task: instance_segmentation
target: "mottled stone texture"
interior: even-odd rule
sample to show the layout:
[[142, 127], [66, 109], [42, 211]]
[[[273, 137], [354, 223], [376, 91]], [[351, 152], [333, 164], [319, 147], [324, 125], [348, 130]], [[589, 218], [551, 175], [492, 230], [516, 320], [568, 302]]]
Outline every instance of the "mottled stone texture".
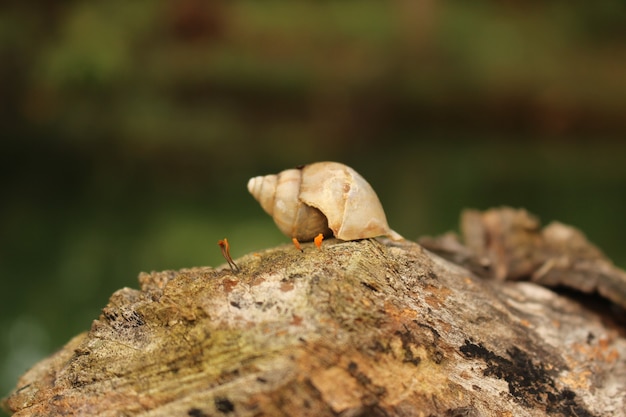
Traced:
[[34, 366], [20, 381], [4, 404], [18, 416], [338, 416], [624, 416], [626, 407], [626, 342], [623, 329], [586, 305], [533, 283], [482, 279], [462, 268], [431, 253], [414, 243], [370, 239], [350, 242], [325, 241], [321, 251], [306, 243], [302, 253], [289, 244], [235, 260], [242, 270], [234, 275], [229, 268], [196, 268], [139, 275], [141, 290], [125, 288], [115, 292], [90, 331], [75, 337], [62, 350]]

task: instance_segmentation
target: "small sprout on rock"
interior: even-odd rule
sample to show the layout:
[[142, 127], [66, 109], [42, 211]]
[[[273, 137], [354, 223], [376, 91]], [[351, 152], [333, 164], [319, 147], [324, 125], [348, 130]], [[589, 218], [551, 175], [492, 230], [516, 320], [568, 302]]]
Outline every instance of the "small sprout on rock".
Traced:
[[223, 240], [219, 240], [218, 243], [221, 249], [223, 257], [226, 259], [232, 271], [232, 272], [236, 273], [240, 271], [239, 267], [236, 265], [232, 258], [230, 254], [230, 247], [227, 239], [225, 237]]

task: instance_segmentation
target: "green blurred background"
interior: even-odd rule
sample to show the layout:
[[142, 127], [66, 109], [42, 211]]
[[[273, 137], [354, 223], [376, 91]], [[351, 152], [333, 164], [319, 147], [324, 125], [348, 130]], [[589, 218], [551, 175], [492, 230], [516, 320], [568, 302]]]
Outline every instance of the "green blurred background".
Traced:
[[620, 266], [626, 266], [624, 247], [626, 185], [626, 4], [622, 1], [486, 1], [441, 3], [433, 1], [211, 1], [195, 0], [60, 2], [38, 0], [0, 5], [0, 166], [2, 193], [0, 208], [0, 396], [8, 392], [25, 369], [56, 350], [77, 333], [88, 329], [113, 291], [125, 286], [137, 288], [138, 272], [223, 264], [216, 241], [227, 236], [234, 256], [288, 242], [246, 191], [247, 178], [318, 160], [339, 160], [358, 170], [377, 189], [392, 227], [409, 239], [456, 229], [461, 209], [509, 205], [526, 207], [546, 222], [556, 219], [579, 227]]

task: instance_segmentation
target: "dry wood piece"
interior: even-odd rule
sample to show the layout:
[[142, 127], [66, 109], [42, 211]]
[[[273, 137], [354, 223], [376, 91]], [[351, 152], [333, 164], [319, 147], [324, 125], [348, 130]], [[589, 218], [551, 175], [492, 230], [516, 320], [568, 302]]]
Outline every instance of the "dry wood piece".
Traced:
[[424, 238], [419, 241], [427, 248], [453, 262], [463, 266], [482, 276], [503, 280], [527, 279], [549, 287], [567, 287], [587, 293], [597, 292], [622, 308], [626, 308], [626, 273], [617, 267], [577, 229], [554, 221], [542, 229], [539, 220], [525, 210], [504, 207], [483, 212], [472, 210], [465, 210], [461, 217], [462, 243], [456, 235], [449, 233], [437, 238]]
[[461, 222], [461, 229], [465, 244], [473, 252], [479, 256], [489, 259], [492, 277], [500, 280], [509, 279], [519, 279], [528, 275], [540, 265], [543, 259], [542, 252], [543, 242], [541, 238], [539, 221], [525, 210], [521, 209], [502, 208], [489, 210], [482, 213], [474, 210], [466, 210], [462, 213]]
[[235, 274], [225, 266], [218, 269], [197, 268], [140, 275], [141, 290], [125, 288], [115, 292], [90, 331], [74, 338], [59, 352], [36, 365], [20, 379], [5, 405], [18, 416], [363, 416], [626, 416], [626, 343], [622, 328], [612, 327], [582, 305], [531, 282], [484, 280], [410, 242], [367, 239], [353, 242], [325, 241], [323, 250], [305, 250], [304, 254], [287, 245], [237, 259], [241, 271]]

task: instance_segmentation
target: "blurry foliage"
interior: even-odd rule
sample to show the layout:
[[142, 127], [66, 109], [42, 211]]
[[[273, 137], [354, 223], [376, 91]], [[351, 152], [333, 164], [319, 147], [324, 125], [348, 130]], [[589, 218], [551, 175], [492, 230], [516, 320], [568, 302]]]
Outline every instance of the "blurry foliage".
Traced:
[[222, 264], [216, 240], [228, 236], [234, 256], [286, 242], [244, 188], [249, 177], [316, 160], [339, 160], [353, 166], [369, 180], [380, 195], [393, 228], [409, 238], [452, 230], [461, 208], [501, 205], [525, 206], [546, 221], [558, 219], [578, 226], [622, 266], [626, 265], [623, 249], [626, 166], [626, 3], [620, 0], [593, 2], [482, 1], [448, 4], [425, 0], [337, 2], [327, 1], [205, 1], [199, 0], [52, 2], [41, 0], [0, 5], [0, 169], [2, 185], [0, 260], [2, 291], [0, 297], [0, 390], [7, 391], [26, 367], [90, 325], [112, 291], [123, 286], [135, 286], [138, 271]]
[[[58, 6], [45, 32], [30, 17], [30, 32], [14, 23], [5, 32], [7, 53], [22, 60], [13, 95], [26, 122], [41, 126], [58, 128], [67, 140], [100, 140], [112, 137], [128, 146], [157, 147], [177, 142], [210, 150], [225, 139], [246, 144], [249, 137], [310, 140], [321, 136], [325, 142], [342, 142], [348, 137], [367, 134], [371, 140], [391, 127], [440, 126], [444, 114], [452, 125], [488, 128], [502, 124], [504, 128], [554, 134], [588, 131], [623, 132], [626, 126], [622, 113], [626, 92], [624, 34], [626, 7], [620, 1], [605, 1], [592, 5], [580, 2], [522, 3], [477, 2], [444, 6], [432, 1], [358, 2], [209, 2], [188, 0], [153, 2], [76, 2]], [[31, 42], [16, 50], [10, 41], [26, 36]], [[18, 5], [11, 21], [20, 21]], [[364, 114], [371, 121], [363, 127]]]

